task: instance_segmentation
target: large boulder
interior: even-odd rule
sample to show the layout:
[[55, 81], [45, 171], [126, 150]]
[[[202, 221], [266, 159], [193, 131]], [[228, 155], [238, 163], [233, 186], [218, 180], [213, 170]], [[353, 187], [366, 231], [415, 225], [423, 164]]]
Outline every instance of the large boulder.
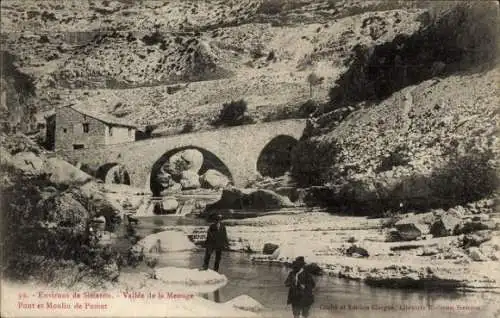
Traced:
[[174, 154], [170, 157], [168, 163], [168, 172], [175, 176], [180, 176], [183, 171], [190, 171], [197, 174], [201, 168], [204, 160], [203, 155], [201, 152], [195, 149], [187, 149]]
[[209, 289], [215, 290], [225, 285], [227, 282], [226, 276], [211, 270], [201, 271], [197, 269], [170, 267], [163, 267], [156, 270], [156, 275], [157, 279], [170, 286], [173, 287], [177, 285], [182, 286], [192, 286], [197, 288], [205, 287], [203, 291], [207, 293]]
[[161, 206], [164, 211], [169, 212], [176, 211], [179, 206], [179, 203], [175, 198], [167, 197], [162, 200], [162, 204]]
[[247, 295], [240, 295], [226, 302], [225, 305], [232, 306], [232, 307], [247, 311], [258, 312], [263, 310], [264, 309], [263, 305], [251, 297]]
[[498, 226], [496, 222], [492, 220], [484, 220], [478, 219], [480, 220], [468, 220], [459, 225], [456, 230], [456, 234], [465, 234], [477, 231], [486, 230], [495, 230], [499, 227]]
[[195, 149], [188, 149], [183, 151], [182, 151], [180, 155], [184, 161], [188, 162], [189, 164], [188, 170], [194, 172], [194, 173], [198, 173], [202, 166], [204, 161], [203, 154], [199, 151]]
[[466, 234], [462, 239], [462, 246], [466, 248], [469, 247], [477, 247], [481, 245], [483, 243], [487, 241], [491, 240], [492, 236], [491, 231], [487, 230], [483, 230], [472, 233]]
[[104, 187], [104, 184], [92, 181], [86, 183], [80, 187], [73, 190], [77, 195], [80, 201], [83, 205], [88, 207], [90, 212], [92, 216], [104, 216], [107, 220], [111, 220], [119, 216], [123, 215], [124, 211], [122, 206], [119, 201], [115, 199], [107, 193]]
[[200, 188], [201, 187], [198, 174], [196, 172], [189, 170], [181, 172], [181, 177], [180, 184], [183, 190], [196, 189]]
[[199, 178], [201, 186], [204, 188], [218, 189], [225, 188], [230, 182], [229, 178], [225, 175], [222, 173], [218, 171], [213, 169], [209, 169], [202, 175]]
[[474, 261], [487, 261], [488, 259], [481, 251], [478, 247], [471, 247], [467, 249], [467, 252], [470, 258]]
[[443, 214], [437, 221], [433, 223], [430, 229], [430, 233], [435, 237], [442, 237], [449, 236], [455, 234], [457, 229], [462, 223], [462, 219], [450, 214]]
[[420, 219], [409, 218], [405, 218], [395, 223], [395, 227], [398, 231], [398, 234], [402, 241], [407, 241], [414, 240], [420, 237], [429, 233], [429, 226]]
[[369, 254], [367, 250], [361, 247], [355, 246], [357, 245], [352, 245], [347, 249], [345, 253], [347, 256], [356, 257], [369, 257]]
[[207, 210], [218, 209], [274, 209], [294, 206], [290, 199], [282, 196], [270, 190], [256, 189], [240, 189], [233, 187], [231, 188], [227, 188], [223, 190], [221, 198], [218, 202], [207, 206]]
[[42, 170], [44, 164], [44, 160], [33, 152], [20, 152], [11, 157], [11, 163], [17, 168], [21, 170], [25, 173], [34, 174], [39, 174]]
[[188, 238], [183, 232], [177, 231], [164, 231], [149, 235], [143, 239], [138, 242], [137, 245], [143, 247], [145, 253], [159, 253], [164, 252], [185, 251], [195, 249], [196, 247]]
[[279, 247], [278, 245], [271, 243], [265, 243], [263, 249], [262, 253], [268, 255], [272, 255], [276, 249], [280, 248]]
[[312, 250], [309, 242], [303, 242], [299, 244], [286, 244], [281, 246], [277, 249], [273, 253], [270, 258], [275, 260], [292, 262], [297, 257], [301, 256], [305, 257], [305, 261], [311, 261], [316, 257], [313, 250]]
[[48, 158], [44, 163], [43, 171], [49, 175], [49, 180], [54, 183], [59, 184], [71, 185], [80, 184], [84, 184], [89, 181], [93, 180], [93, 177], [84, 172], [67, 162], [63, 160], [56, 158]]
[[65, 192], [60, 194], [56, 194], [47, 198], [40, 200], [37, 204], [37, 210], [41, 212], [39, 216], [44, 222], [53, 222], [61, 226], [71, 227], [81, 232], [85, 231], [86, 225], [90, 215], [89, 211], [80, 202], [74, 192]]

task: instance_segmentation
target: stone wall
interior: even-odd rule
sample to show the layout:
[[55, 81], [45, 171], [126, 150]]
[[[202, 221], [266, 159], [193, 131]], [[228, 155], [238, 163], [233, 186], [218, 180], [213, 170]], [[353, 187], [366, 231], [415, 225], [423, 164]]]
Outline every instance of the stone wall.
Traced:
[[105, 131], [105, 144], [109, 145], [112, 144], [116, 144], [126, 142], [131, 142], [135, 141], [135, 129], [134, 129], [130, 127], [112, 126], [108, 125]]
[[[57, 151], [68, 151], [73, 150], [73, 144], [82, 144], [85, 149], [106, 144], [105, 143], [105, 136], [106, 124], [89, 116], [85, 116], [82, 114], [69, 107], [63, 107], [58, 109], [56, 116], [55, 149]], [[88, 133], [83, 132], [83, 123], [88, 123]]]

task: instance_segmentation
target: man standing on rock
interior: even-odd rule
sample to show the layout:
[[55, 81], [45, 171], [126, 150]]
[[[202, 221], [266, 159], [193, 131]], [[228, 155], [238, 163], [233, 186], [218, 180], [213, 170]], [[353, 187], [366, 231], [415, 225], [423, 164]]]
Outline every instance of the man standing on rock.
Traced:
[[205, 248], [206, 248], [203, 267], [203, 270], [207, 270], [210, 262], [211, 255], [215, 250], [215, 259], [214, 270], [218, 272], [223, 248], [224, 249], [229, 249], [229, 244], [227, 234], [225, 226], [221, 223], [222, 215], [218, 214], [215, 219], [215, 222], [210, 225], [208, 229], [207, 236], [205, 243]]

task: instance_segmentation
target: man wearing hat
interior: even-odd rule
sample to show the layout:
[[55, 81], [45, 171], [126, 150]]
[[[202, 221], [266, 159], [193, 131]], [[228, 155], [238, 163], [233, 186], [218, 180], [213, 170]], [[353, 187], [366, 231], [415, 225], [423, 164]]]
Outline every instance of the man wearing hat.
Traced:
[[292, 264], [292, 270], [289, 274], [284, 284], [289, 287], [287, 302], [287, 304], [291, 304], [294, 318], [300, 317], [301, 315], [305, 318], [309, 316], [310, 309], [314, 301], [313, 290], [315, 287], [315, 282], [311, 274], [306, 270], [304, 270], [305, 264], [305, 260], [303, 256], [298, 256]]
[[222, 215], [218, 214], [215, 218], [215, 222], [210, 225], [208, 229], [207, 236], [205, 243], [205, 248], [206, 248], [203, 267], [203, 270], [207, 270], [209, 265], [210, 259], [213, 252], [215, 251], [215, 258], [214, 271], [218, 271], [222, 253], [222, 250], [229, 248], [229, 244], [226, 230], [225, 226], [221, 223]]

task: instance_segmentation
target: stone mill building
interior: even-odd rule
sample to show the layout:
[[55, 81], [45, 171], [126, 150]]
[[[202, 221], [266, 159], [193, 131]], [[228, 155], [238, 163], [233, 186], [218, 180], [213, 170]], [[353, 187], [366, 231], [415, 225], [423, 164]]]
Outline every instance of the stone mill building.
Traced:
[[106, 114], [101, 114], [95, 113], [73, 104], [56, 109], [55, 115], [55, 125], [53, 125], [54, 151], [65, 151], [90, 148], [135, 141], [136, 137], [137, 126], [116, 117]]

